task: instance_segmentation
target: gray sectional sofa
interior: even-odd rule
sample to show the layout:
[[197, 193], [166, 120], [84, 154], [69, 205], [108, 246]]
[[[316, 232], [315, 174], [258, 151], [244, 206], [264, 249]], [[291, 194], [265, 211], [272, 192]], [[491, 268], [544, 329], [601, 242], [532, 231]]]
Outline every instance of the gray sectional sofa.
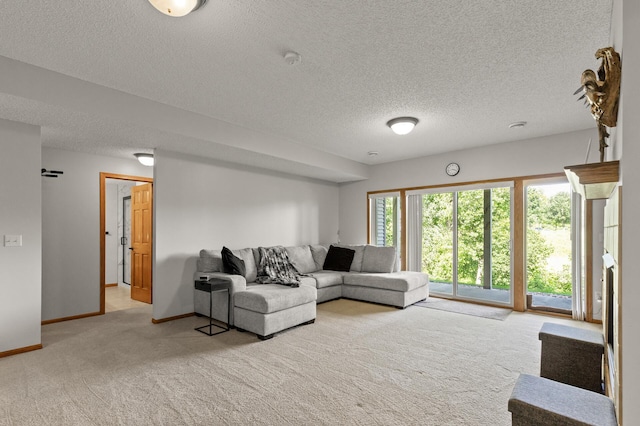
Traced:
[[270, 338], [277, 332], [299, 325], [314, 322], [316, 315], [316, 304], [340, 298], [347, 298], [404, 308], [428, 297], [429, 275], [418, 272], [400, 271], [395, 247], [378, 247], [369, 245], [339, 246], [355, 251], [349, 271], [323, 270], [329, 247], [321, 245], [304, 245], [285, 248], [291, 263], [301, 275], [299, 288], [277, 284], [258, 284], [256, 280], [261, 259], [258, 248], [247, 248], [240, 250], [233, 250], [233, 254], [243, 260], [246, 270], [244, 276], [224, 273], [221, 251], [201, 249], [194, 280], [208, 280], [213, 277], [228, 280], [230, 288], [231, 311], [229, 311], [227, 293], [223, 292], [210, 294], [195, 289], [195, 314], [209, 316], [210, 295], [213, 299], [212, 318], [228, 324], [238, 329], [252, 332], [262, 339]]

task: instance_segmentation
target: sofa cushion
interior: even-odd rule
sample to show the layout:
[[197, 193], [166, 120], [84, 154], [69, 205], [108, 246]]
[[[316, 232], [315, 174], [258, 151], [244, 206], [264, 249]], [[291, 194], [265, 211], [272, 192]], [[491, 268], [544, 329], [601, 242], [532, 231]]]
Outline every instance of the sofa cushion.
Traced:
[[316, 288], [317, 282], [315, 278], [311, 276], [301, 276], [299, 277], [300, 283], [300, 285], [304, 285], [314, 287], [312, 288]]
[[223, 272], [223, 268], [221, 252], [220, 250], [208, 250], [204, 249], [200, 251], [200, 255], [197, 261], [197, 265], [198, 271], [205, 272]]
[[221, 250], [223, 264], [223, 268], [225, 273], [235, 275], [245, 276], [246, 272], [244, 261], [240, 258], [234, 255], [228, 247], [223, 247], [222, 252]]
[[253, 255], [254, 257], [254, 261], [257, 268], [257, 274], [258, 274], [261, 272], [259, 271], [260, 267], [260, 260], [261, 262], [259, 247], [255, 247], [257, 248], [252, 248]]
[[313, 258], [310, 247], [307, 245], [302, 246], [298, 246], [286, 247], [285, 249], [289, 257], [290, 261], [297, 271], [301, 274], [307, 274], [313, 272], [317, 270], [316, 265]]
[[361, 272], [366, 272], [389, 273], [394, 271], [394, 269], [396, 258], [396, 251], [395, 247], [381, 247], [370, 245], [364, 246], [364, 253]]
[[242, 259], [244, 262], [246, 270], [245, 278], [248, 283], [255, 282], [257, 275], [257, 267], [253, 253], [253, 249], [249, 248], [238, 250], [232, 250], [233, 254]]
[[407, 271], [386, 273], [371, 273], [349, 274], [345, 275], [343, 279], [345, 285], [352, 285], [404, 292], [410, 291], [428, 284], [428, 275], [424, 273]]
[[235, 307], [245, 309], [251, 311], [265, 314], [279, 311], [311, 302], [315, 302], [317, 298], [317, 291], [314, 287], [306, 285], [302, 285], [298, 287], [293, 287], [276, 284], [258, 285], [248, 286], [246, 291], [237, 292], [234, 296], [234, 303]]
[[355, 251], [351, 249], [331, 245], [329, 249], [323, 265], [323, 269], [326, 270], [342, 271], [347, 272], [350, 270], [354, 255], [355, 255]]
[[342, 285], [343, 281], [344, 272], [330, 271], [318, 271], [309, 275], [314, 278], [316, 282], [316, 286], [318, 289], [338, 285]]
[[340, 244], [336, 246], [349, 249], [354, 250], [354, 256], [349, 270], [352, 272], [362, 272], [362, 265], [365, 245], [346, 245]]
[[326, 256], [328, 252], [328, 248], [324, 246], [320, 245], [309, 245], [316, 267], [316, 271], [322, 270]]

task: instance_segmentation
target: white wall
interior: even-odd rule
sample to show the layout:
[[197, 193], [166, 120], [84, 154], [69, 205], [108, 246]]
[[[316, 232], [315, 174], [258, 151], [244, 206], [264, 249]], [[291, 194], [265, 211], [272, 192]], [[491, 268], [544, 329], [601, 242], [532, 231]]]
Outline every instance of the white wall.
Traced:
[[47, 320], [98, 312], [100, 307], [100, 258], [99, 173], [103, 172], [146, 177], [152, 177], [154, 169], [140, 165], [135, 159], [125, 159], [92, 155], [58, 149], [42, 148], [42, 167], [51, 169], [64, 171], [64, 175], [56, 179], [47, 179], [43, 181], [42, 194], [42, 233], [43, 237], [42, 252], [42, 319]]
[[[360, 244], [367, 242], [366, 216], [367, 212], [367, 191], [372, 191], [463, 182], [551, 173], [563, 173], [564, 166], [584, 163], [589, 137], [597, 142], [597, 132], [594, 125], [594, 129], [483, 147], [373, 166], [370, 171], [370, 180], [340, 185], [340, 238], [343, 243]], [[445, 166], [451, 162], [457, 162], [462, 169], [456, 177], [449, 177], [445, 172]], [[590, 160], [598, 158], [597, 143], [592, 143]]]
[[[621, 337], [622, 351], [621, 355], [622, 407], [622, 422], [626, 425], [636, 424], [640, 418], [640, 365], [638, 361], [640, 357], [640, 309], [636, 306], [640, 300], [640, 261], [639, 263], [640, 221], [637, 216], [640, 210], [640, 50], [640, 4], [637, 0], [614, 1], [614, 5], [617, 10], [622, 5], [622, 13], [616, 14], [613, 25], [615, 38], [614, 47], [622, 54], [622, 64], [621, 107], [619, 113], [617, 136], [618, 141], [622, 146], [615, 158], [621, 159], [622, 197], [622, 241], [621, 270], [622, 274], [621, 295], [621, 306], [622, 324]], [[620, 20], [622, 20], [622, 38], [619, 33]]]
[[[41, 246], [42, 238], [41, 215], [42, 210], [40, 194], [41, 193], [40, 160], [41, 155], [40, 128], [10, 121], [0, 120], [0, 300], [0, 353], [41, 344]], [[3, 236], [8, 235], [22, 235], [22, 247], [5, 247]]]
[[234, 165], [156, 150], [154, 198], [155, 230], [155, 253], [153, 303], [153, 318], [161, 319], [193, 312], [193, 276], [196, 259], [201, 248], [220, 249], [225, 245], [232, 249], [276, 245], [288, 245], [335, 242], [337, 237], [339, 189], [337, 185]]

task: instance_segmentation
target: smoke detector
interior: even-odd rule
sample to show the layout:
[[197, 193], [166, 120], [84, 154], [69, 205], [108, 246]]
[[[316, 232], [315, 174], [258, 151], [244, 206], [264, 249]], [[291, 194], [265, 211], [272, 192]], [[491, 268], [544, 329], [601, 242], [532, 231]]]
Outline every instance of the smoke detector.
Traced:
[[285, 53], [284, 58], [288, 65], [296, 65], [301, 62], [301, 55], [296, 52], [292, 51], [289, 51]]
[[525, 121], [520, 121], [516, 122], [510, 123], [508, 127], [511, 129], [516, 128], [523, 128], [528, 123]]

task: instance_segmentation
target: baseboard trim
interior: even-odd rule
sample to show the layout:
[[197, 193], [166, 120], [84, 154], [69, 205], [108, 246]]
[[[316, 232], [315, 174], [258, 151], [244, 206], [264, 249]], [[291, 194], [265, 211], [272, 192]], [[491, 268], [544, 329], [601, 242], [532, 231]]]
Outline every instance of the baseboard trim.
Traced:
[[534, 309], [530, 309], [525, 312], [527, 313], [544, 316], [554, 317], [567, 319], [571, 319], [573, 315], [569, 314], [559, 313]]
[[159, 319], [152, 318], [152, 320], [151, 320], [153, 324], [158, 324], [171, 321], [185, 318], [190, 317], [195, 315], [195, 313], [186, 313], [188, 314], [184, 314], [176, 316]]
[[44, 325], [72, 320], [80, 319], [94, 316], [103, 315], [102, 313], [98, 312], [92, 312], [94, 313], [90, 313], [72, 316], [53, 319], [47, 320], [42, 321], [41, 324]]
[[108, 283], [110, 284], [105, 284], [105, 287], [117, 287], [118, 285], [118, 283]]
[[43, 344], [36, 344], [38, 345], [33, 345], [21, 348], [11, 350], [2, 352], [0, 352], [0, 358], [6, 357], [19, 354], [28, 352], [41, 349], [43, 348]]

